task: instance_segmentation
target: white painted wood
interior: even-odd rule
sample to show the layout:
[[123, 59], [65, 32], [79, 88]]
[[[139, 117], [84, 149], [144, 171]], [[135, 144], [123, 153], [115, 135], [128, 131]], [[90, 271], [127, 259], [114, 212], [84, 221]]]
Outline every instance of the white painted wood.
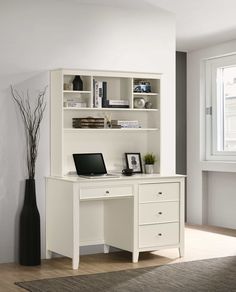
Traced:
[[96, 132], [94, 131], [84, 131], [82, 134], [80, 131], [75, 134], [74, 132], [70, 133], [65, 133], [65, 139], [67, 142], [65, 146], [65, 150], [64, 155], [66, 157], [67, 163], [65, 170], [65, 174], [70, 171], [75, 171], [75, 168], [73, 158], [71, 154], [81, 152], [102, 152], [103, 154], [107, 169], [109, 172], [118, 171], [120, 174], [122, 169], [126, 167], [125, 159], [124, 154], [126, 152], [133, 152], [133, 151], [142, 153], [148, 148], [147, 143], [147, 137], [150, 132], [142, 131], [142, 134], [139, 135], [137, 131], [103, 131]]
[[106, 244], [104, 244], [104, 253], [107, 254], [108, 254], [110, 250], [110, 246]]
[[134, 263], [138, 261], [139, 255], [139, 238], [138, 240], [139, 234], [138, 226], [139, 218], [139, 211], [138, 213], [139, 205], [139, 201], [138, 197], [139, 185], [140, 184], [136, 183], [134, 185], [133, 191], [134, 189], [133, 206], [133, 245], [133, 249], [132, 260]]
[[80, 213], [77, 211], [80, 210], [80, 203], [79, 192], [79, 188], [78, 184], [73, 184], [73, 252], [72, 263], [73, 269], [78, 269], [79, 265], [80, 247], [80, 227], [79, 229], [80, 223], [80, 217], [79, 219]]
[[179, 251], [179, 257], [184, 257], [184, 248], [182, 246], [178, 249]]
[[79, 256], [74, 255], [72, 259], [72, 267], [74, 270], [79, 268]]
[[[54, 141], [51, 151], [57, 153], [52, 158], [53, 167], [52, 175], [64, 175], [75, 170], [72, 154], [80, 152], [102, 152], [104, 156], [108, 170], [120, 172], [126, 166], [124, 158], [124, 152], [139, 152], [143, 155], [148, 152], [152, 152], [159, 158], [159, 162], [155, 167], [155, 172], [171, 173], [167, 178], [160, 175], [138, 175], [130, 178], [124, 177], [107, 181], [103, 180], [87, 180], [65, 177], [61, 179], [73, 186], [68, 196], [72, 200], [71, 213], [71, 221], [72, 227], [68, 226], [68, 230], [72, 230], [72, 242], [67, 255], [61, 247], [61, 254], [72, 257], [73, 268], [77, 268], [79, 264], [79, 246], [101, 244], [112, 246], [132, 252], [134, 262], [138, 261], [139, 251], [151, 250], [153, 246], [152, 236], [147, 237], [147, 242], [140, 245], [140, 240], [145, 241], [141, 235], [146, 229], [153, 228], [153, 222], [159, 228], [164, 226], [163, 222], [176, 222], [177, 229], [169, 230], [170, 226], [166, 224], [168, 233], [161, 242], [153, 245], [164, 248], [166, 244], [179, 248], [181, 244], [179, 234], [180, 226], [184, 221], [180, 221], [180, 193], [180, 177], [172, 177], [172, 168], [167, 166], [173, 165], [172, 154], [167, 156], [167, 147], [160, 149], [168, 138], [165, 131], [161, 132], [161, 126], [169, 124], [165, 116], [161, 115], [161, 104], [166, 109], [166, 100], [161, 101], [166, 77], [159, 74], [96, 71], [62, 70], [51, 71], [52, 79], [52, 86], [55, 91], [52, 97], [57, 107], [51, 107], [52, 115], [52, 132], [56, 128]], [[138, 120], [142, 128], [134, 129], [72, 129], [72, 118], [92, 116], [104, 118], [106, 114], [110, 119], [131, 120]], [[108, 99], [129, 99], [130, 109], [99, 109], [93, 108], [93, 79], [107, 82]], [[63, 90], [63, 84], [72, 82], [75, 75], [80, 75], [84, 84], [84, 90], [76, 92]], [[145, 94], [133, 93], [133, 86], [136, 80], [145, 80], [152, 85], [152, 93]], [[134, 109], [134, 97], [144, 96], [145, 101], [152, 102], [152, 109]], [[62, 104], [72, 97], [87, 104], [87, 108], [68, 108]], [[159, 201], [164, 214], [163, 219], [154, 219], [154, 210]], [[57, 189], [60, 178], [55, 178]], [[55, 141], [61, 145], [57, 150]], [[176, 233], [178, 228], [178, 238]], [[178, 240], [173, 240], [174, 236]]]
[[87, 76], [91, 75], [95, 77], [105, 77], [109, 76], [110, 77], [125, 78], [129, 77], [130, 78], [134, 78], [147, 79], [145, 78], [153, 79], [157, 78], [159, 79], [161, 78], [161, 74], [144, 73], [134, 72], [129, 72], [109, 71], [96, 71], [80, 70], [66, 69], [62, 69], [62, 73], [65, 75], [73, 75], [71, 76], [79, 75], [83, 75]]
[[[109, 180], [101, 179], [98, 181], [94, 180], [78, 179], [74, 177], [52, 177], [47, 179], [47, 223], [46, 221], [47, 233], [46, 244], [47, 252], [53, 251], [65, 256], [72, 258], [72, 265], [73, 269], [77, 269], [79, 265], [79, 247], [86, 245], [104, 244], [104, 252], [109, 252], [108, 246], [112, 246], [129, 251], [133, 253], [132, 258], [133, 262], [138, 262], [139, 252], [167, 248], [178, 248], [182, 256], [184, 252], [184, 179], [182, 176], [166, 177], [155, 175], [138, 175], [133, 177], [126, 177]], [[143, 196], [144, 189], [147, 198], [153, 190], [153, 185], [157, 189], [167, 190], [173, 201], [166, 200], [166, 201], [140, 202], [139, 198]], [[118, 195], [105, 197], [101, 196], [96, 197], [100, 190], [106, 190], [108, 187]], [[156, 208], [162, 211], [164, 215], [163, 219], [155, 219], [155, 212]], [[87, 198], [87, 200], [81, 199], [81, 192], [85, 195], [93, 194], [95, 197]], [[126, 193], [130, 193], [129, 196], [120, 196], [120, 191]], [[177, 194], [176, 198], [173, 195], [174, 189]], [[164, 223], [162, 222], [176, 221], [171, 223]], [[178, 188], [172, 186], [177, 184]]]
[[69, 93], [75, 95], [79, 93], [82, 94], [91, 94], [91, 91], [87, 91], [83, 90], [85, 91], [72, 90], [74, 91], [70, 90], [63, 90], [63, 93]]
[[104, 244], [104, 204], [103, 200], [91, 200], [89, 201], [80, 201], [80, 209], [77, 211], [79, 214], [81, 224], [80, 225], [80, 245], [83, 246], [89, 245]]
[[[74, 164], [72, 158], [72, 154], [76, 152], [102, 152], [106, 158], [106, 162], [108, 166], [112, 165], [112, 169], [121, 171], [126, 165], [124, 157], [124, 152], [139, 152], [144, 154], [150, 151], [160, 158], [160, 136], [159, 132], [160, 124], [160, 82], [161, 74], [137, 73], [125, 72], [73, 70], [63, 70], [51, 70], [52, 104], [51, 110], [52, 114], [52, 145], [51, 149], [52, 155], [52, 175], [63, 175], [74, 170]], [[140, 124], [140, 128], [134, 129], [76, 129], [72, 128], [72, 118], [81, 117], [89, 116], [102, 117], [108, 116], [112, 119], [127, 120], [138, 120]], [[127, 109], [93, 108], [93, 79], [107, 82], [108, 99], [127, 99], [131, 107]], [[133, 82], [137, 79], [144, 79], [151, 83], [153, 93], [142, 94], [146, 101], [152, 102], [152, 109], [133, 109], [133, 98], [141, 94], [133, 94]], [[75, 75], [80, 75], [84, 84], [84, 91], [78, 91], [64, 90], [62, 84], [72, 82]], [[62, 104], [71, 98], [88, 103], [86, 108], [68, 108]], [[156, 165], [156, 172], [160, 171], [159, 165]], [[98, 134], [101, 139], [96, 139]], [[132, 138], [127, 136], [132, 134]], [[111, 143], [111, 141], [116, 141], [116, 143]]]
[[82, 199], [84, 199], [95, 198], [93, 199], [100, 198], [114, 197], [121, 196], [128, 196], [132, 195], [132, 186], [108, 186], [110, 185], [103, 187], [96, 187], [96, 186], [89, 188], [81, 188], [80, 191], [80, 198]]
[[180, 185], [179, 183], [180, 189], [180, 193], [179, 218], [179, 223], [180, 221], [179, 227], [180, 231], [179, 236], [180, 236], [179, 241], [180, 247], [179, 252], [182, 257], [184, 256], [185, 243], [184, 232], [185, 212], [185, 180], [184, 178], [180, 178]]
[[98, 112], [100, 111], [105, 112], [114, 111], [131, 112], [143, 112], [141, 111], [148, 112], [156, 112], [160, 109], [150, 109], [142, 108], [144, 109], [130, 108], [84, 108], [68, 107], [64, 107], [62, 108], [66, 111], [68, 110], [79, 111], [83, 112], [84, 111], [89, 111]]
[[73, 252], [73, 246], [74, 232], [77, 230], [74, 226], [78, 224], [74, 221], [73, 214], [73, 210], [75, 201], [73, 199], [73, 184], [66, 181], [59, 180], [55, 181], [47, 177], [46, 182], [47, 186], [46, 205], [46, 236], [47, 240], [46, 245], [47, 251], [55, 252], [72, 258]]
[[160, 94], [158, 93], [153, 92], [149, 93], [133, 93], [134, 96], [156, 96]]
[[133, 249], [133, 198], [129, 199], [108, 200], [104, 202], [104, 237], [105, 243], [111, 246], [125, 250], [130, 251], [134, 250]]
[[139, 258], [139, 252], [138, 251], [134, 251], [132, 254], [132, 261], [133, 263], [137, 263]]
[[171, 201], [178, 201], [179, 199], [179, 183], [165, 183], [161, 184], [157, 183], [158, 184], [144, 184], [140, 185], [139, 190], [139, 197], [140, 203], [150, 202]]
[[80, 133], [80, 134], [87, 131], [95, 133], [98, 133], [102, 131], [109, 133], [110, 132], [116, 132], [116, 133], [120, 132], [124, 132], [129, 131], [127, 132], [136, 131], [140, 132], [143, 131], [157, 131], [160, 129], [156, 128], [124, 128], [120, 129], [110, 128], [95, 129], [91, 128], [82, 129], [64, 128], [64, 131], [67, 132], [76, 133]]
[[178, 244], [179, 242], [179, 223], [165, 223], [163, 224], [144, 225], [139, 227], [139, 246], [140, 248], [145, 247], [149, 247], [153, 246], [153, 247], [165, 245], [167, 246], [169, 245]]
[[179, 220], [179, 202], [162, 202], [160, 203], [154, 203], [140, 204], [139, 207], [139, 224], [151, 224], [155, 223], [174, 222], [178, 222]]
[[171, 245], [167, 244], [169, 245], [164, 244], [164, 245], [153, 246], [147, 247], [139, 247], [139, 252], [160, 251], [158, 250], [169, 249], [178, 248], [178, 250], [180, 245], [178, 244], [169, 244]]

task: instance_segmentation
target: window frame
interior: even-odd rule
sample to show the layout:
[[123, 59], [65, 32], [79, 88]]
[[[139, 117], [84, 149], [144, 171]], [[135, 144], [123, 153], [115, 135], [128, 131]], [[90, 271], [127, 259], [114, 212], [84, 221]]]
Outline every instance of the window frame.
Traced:
[[[219, 105], [218, 92], [222, 90], [222, 86], [217, 81], [217, 69], [220, 68], [229, 67], [235, 65], [236, 67], [236, 54], [224, 56], [205, 60], [205, 122], [206, 160], [221, 161], [236, 161], [236, 151], [223, 151], [217, 149], [217, 144], [221, 142], [218, 133], [220, 131], [224, 131], [222, 120], [222, 104]], [[217, 129], [219, 124], [220, 124], [222, 129]], [[220, 123], [218, 119], [221, 119]]]

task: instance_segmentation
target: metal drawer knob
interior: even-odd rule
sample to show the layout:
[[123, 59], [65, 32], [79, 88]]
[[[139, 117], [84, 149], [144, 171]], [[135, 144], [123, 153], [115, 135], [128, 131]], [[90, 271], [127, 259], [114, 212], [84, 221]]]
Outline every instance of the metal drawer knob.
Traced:
[[162, 212], [158, 212], [159, 215], [162, 215]]
[[158, 195], [162, 195], [162, 192], [158, 192]]
[[162, 236], [162, 233], [160, 233], [159, 232], [158, 237]]
[[106, 194], [109, 194], [109, 191], [107, 189]]

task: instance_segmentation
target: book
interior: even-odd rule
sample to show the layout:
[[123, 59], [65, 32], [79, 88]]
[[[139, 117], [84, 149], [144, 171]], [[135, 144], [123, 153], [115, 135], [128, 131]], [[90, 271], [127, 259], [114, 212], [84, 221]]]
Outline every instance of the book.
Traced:
[[73, 118], [72, 120], [72, 124], [73, 128], [104, 128], [104, 118], [96, 118], [89, 117], [85, 118]]
[[72, 101], [67, 101], [64, 103], [64, 107], [71, 107], [82, 108], [86, 108], [87, 106], [86, 102]]
[[93, 80], [93, 106], [96, 108], [101, 108], [102, 106], [103, 87], [103, 82], [95, 80]]
[[107, 105], [106, 108], [129, 108], [129, 105]]
[[129, 101], [127, 100], [106, 100], [105, 102], [104, 100], [103, 107], [112, 108], [129, 108]]
[[108, 82], [104, 81], [102, 83], [102, 107], [106, 107], [107, 101], [107, 83]]
[[107, 100], [107, 104], [110, 105], [129, 105], [129, 101], [128, 100], [124, 100], [123, 99], [119, 100]]
[[120, 129], [122, 128], [121, 125], [111, 125], [111, 128]]
[[135, 121], [119, 120], [111, 120], [111, 124], [112, 126], [116, 126], [118, 125], [122, 127], [123, 128], [138, 128], [140, 127], [139, 122], [140, 121], [135, 120]]

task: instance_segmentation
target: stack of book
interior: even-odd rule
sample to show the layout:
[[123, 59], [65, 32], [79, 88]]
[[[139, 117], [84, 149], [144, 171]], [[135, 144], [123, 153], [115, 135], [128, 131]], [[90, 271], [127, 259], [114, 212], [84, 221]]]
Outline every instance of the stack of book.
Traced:
[[114, 128], [140, 128], [139, 121], [135, 120], [134, 121], [120, 120], [111, 120], [111, 127]]
[[104, 128], [104, 118], [98, 118], [88, 117], [86, 118], [72, 118], [72, 124], [73, 128]]
[[105, 81], [98, 81], [94, 79], [93, 82], [93, 107], [96, 108], [129, 108], [129, 101], [124, 99], [117, 99], [113, 100], [111, 99], [107, 99], [107, 82]]
[[69, 107], [82, 108], [86, 108], [87, 106], [86, 102], [79, 101], [73, 100], [68, 100], [64, 102], [64, 107]]
[[121, 99], [119, 100], [106, 100], [103, 107], [112, 108], [129, 108], [129, 101], [127, 100]]
[[94, 79], [93, 82], [93, 106], [96, 108], [100, 108], [104, 107], [105, 104], [107, 99], [107, 82], [105, 81], [98, 81]]

